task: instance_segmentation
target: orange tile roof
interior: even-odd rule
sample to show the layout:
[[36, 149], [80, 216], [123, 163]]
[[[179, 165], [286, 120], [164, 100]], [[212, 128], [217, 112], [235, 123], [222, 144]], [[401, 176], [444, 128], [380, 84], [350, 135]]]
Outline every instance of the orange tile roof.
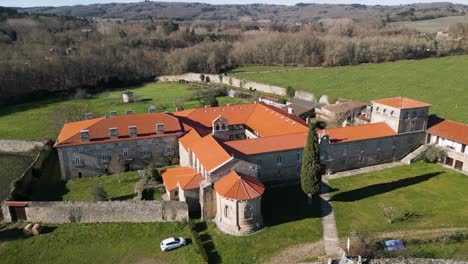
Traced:
[[195, 129], [191, 129], [188, 133], [183, 136], [179, 138], [179, 143], [188, 151], [189, 148], [191, 148], [191, 145], [195, 143], [201, 139], [202, 138], [199, 134]]
[[225, 145], [238, 151], [246, 155], [250, 155], [291, 149], [296, 149], [303, 148], [307, 137], [307, 133], [297, 133], [295, 134], [284, 135], [271, 137], [251, 139], [231, 141], [224, 142]]
[[[105, 118], [98, 118], [89, 120], [70, 123], [66, 124], [58, 137], [56, 147], [97, 143], [111, 141], [130, 139], [128, 128], [130, 126], [137, 126], [137, 138], [144, 138], [162, 136], [156, 134], [156, 123], [164, 123], [164, 134], [171, 134], [183, 132], [182, 126], [176, 117], [162, 113], [155, 113], [153, 114], [145, 114], [118, 116]], [[89, 130], [90, 142], [86, 143], [81, 142], [80, 130]], [[114, 140], [109, 139], [109, 128], [117, 128], [118, 130], [119, 138]]]
[[385, 105], [396, 108], [401, 109], [417, 108], [422, 107], [430, 107], [431, 105], [424, 102], [418, 101], [413, 99], [402, 97], [396, 97], [392, 98], [389, 98], [377, 100], [373, 100], [372, 102]]
[[451, 140], [464, 144], [468, 145], [468, 125], [436, 117], [437, 116], [431, 116], [429, 119], [429, 124], [427, 132], [430, 134], [445, 138]]
[[199, 140], [191, 145], [191, 149], [195, 154], [195, 155], [203, 166], [206, 171], [210, 171], [215, 168], [232, 158], [214, 137], [211, 134]]
[[104, 119], [105, 118], [95, 118], [93, 119], [75, 122], [73, 122], [65, 124], [63, 128], [58, 136], [56, 145], [61, 143], [64, 142], [77, 134], [79, 134], [81, 130], [84, 130], [98, 122]]
[[199, 183], [204, 179], [202, 175], [190, 167], [176, 167], [174, 168], [170, 168], [166, 169], [161, 173], [163, 180], [164, 184], [168, 191], [176, 189], [179, 185], [181, 189], [186, 190], [191, 189], [195, 189], [199, 188]]
[[178, 116], [185, 117], [194, 121], [203, 126], [208, 127], [212, 127], [212, 121], [221, 115], [226, 119], [227, 119], [230, 125], [243, 124], [245, 123], [247, 119], [256, 107], [256, 104], [243, 104], [241, 105], [235, 105], [214, 107], [200, 108], [192, 109], [192, 111], [188, 110], [183, 111], [179, 112], [175, 112], [174, 115]]
[[264, 193], [265, 189], [264, 185], [255, 177], [246, 175], [232, 171], [215, 183], [214, 187], [217, 193], [224, 197], [232, 199], [241, 200], [250, 200], [256, 198], [260, 196]]
[[303, 133], [308, 131], [308, 127], [304, 123], [302, 120], [293, 114], [289, 114], [286, 112], [280, 109], [266, 106], [262, 104], [257, 104], [257, 106], [247, 121], [246, 124], [251, 128], [257, 132], [263, 137], [282, 135], [296, 133]]
[[324, 133], [329, 135], [331, 143], [341, 143], [345, 142], [362, 140], [393, 136], [398, 134], [385, 123], [381, 122], [382, 123], [375, 123], [363, 125], [356, 126], [352, 126], [319, 130], [319, 134]]

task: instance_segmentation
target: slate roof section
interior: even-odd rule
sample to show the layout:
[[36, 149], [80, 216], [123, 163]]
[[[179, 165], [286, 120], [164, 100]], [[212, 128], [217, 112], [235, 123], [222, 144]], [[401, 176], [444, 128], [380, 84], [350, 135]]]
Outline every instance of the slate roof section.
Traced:
[[391, 98], [387, 98], [385, 99], [373, 100], [372, 102], [385, 105], [396, 108], [401, 109], [407, 109], [425, 107], [430, 107], [431, 105], [424, 102], [404, 97], [395, 97]]
[[238, 200], [249, 200], [254, 199], [260, 196], [264, 193], [265, 189], [264, 185], [259, 181], [256, 177], [242, 174], [235, 171], [231, 171], [231, 172], [221, 179], [215, 183], [214, 187], [217, 193], [222, 196], [226, 198]]
[[427, 132], [430, 134], [448, 139], [457, 142], [468, 145], [468, 125], [466, 124], [456, 122], [440, 118], [436, 116], [430, 116], [429, 119]]

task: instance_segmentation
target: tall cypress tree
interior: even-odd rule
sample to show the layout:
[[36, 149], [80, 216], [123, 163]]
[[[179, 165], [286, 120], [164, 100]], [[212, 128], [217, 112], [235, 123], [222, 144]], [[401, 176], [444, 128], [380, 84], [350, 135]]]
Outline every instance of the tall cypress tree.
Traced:
[[318, 143], [318, 136], [316, 130], [316, 125], [312, 120], [309, 124], [309, 129], [306, 143], [304, 148], [302, 160], [301, 181], [301, 186], [304, 193], [310, 198], [314, 195], [318, 195], [320, 190], [321, 174], [320, 157]]

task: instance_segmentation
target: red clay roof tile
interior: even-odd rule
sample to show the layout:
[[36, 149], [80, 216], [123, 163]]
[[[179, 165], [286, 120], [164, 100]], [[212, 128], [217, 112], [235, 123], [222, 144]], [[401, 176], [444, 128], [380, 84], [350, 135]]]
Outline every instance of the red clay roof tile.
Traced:
[[317, 131], [320, 133], [324, 133], [330, 136], [330, 143], [341, 143], [345, 142], [362, 140], [393, 136], [398, 134], [386, 124], [387, 123], [375, 123], [363, 125], [334, 128], [321, 130]]
[[215, 183], [214, 187], [217, 193], [222, 196], [227, 198], [239, 200], [250, 200], [256, 198], [260, 196], [264, 193], [265, 189], [264, 185], [255, 177], [238, 173], [232, 170], [230, 173]]
[[190, 167], [177, 167], [171, 168], [166, 169], [161, 173], [163, 180], [164, 184], [168, 191], [171, 191], [175, 189], [179, 186], [184, 190], [191, 189], [195, 189], [199, 188], [199, 183], [204, 179], [202, 175]]
[[429, 119], [429, 124], [427, 132], [430, 134], [468, 145], [468, 125], [436, 117], [437, 116], [431, 116]]
[[377, 100], [373, 100], [372, 102], [381, 104], [400, 109], [418, 108], [421, 107], [430, 107], [431, 105], [424, 102], [408, 98], [402, 97], [396, 97], [392, 98], [389, 98]]

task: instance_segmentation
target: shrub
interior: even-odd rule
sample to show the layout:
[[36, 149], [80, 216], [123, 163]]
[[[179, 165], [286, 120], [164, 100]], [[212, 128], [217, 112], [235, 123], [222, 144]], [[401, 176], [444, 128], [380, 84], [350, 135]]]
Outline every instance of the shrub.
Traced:
[[293, 98], [295, 95], [295, 89], [293, 87], [289, 86], [287, 86], [286, 92], [288, 97], [291, 98]]
[[441, 149], [434, 146], [430, 146], [428, 150], [423, 154], [423, 160], [430, 163], [435, 163], [439, 161], [442, 161], [447, 155], [445, 151]]
[[97, 185], [93, 188], [92, 193], [93, 196], [95, 201], [103, 201], [107, 200], [108, 196], [102, 185]]

